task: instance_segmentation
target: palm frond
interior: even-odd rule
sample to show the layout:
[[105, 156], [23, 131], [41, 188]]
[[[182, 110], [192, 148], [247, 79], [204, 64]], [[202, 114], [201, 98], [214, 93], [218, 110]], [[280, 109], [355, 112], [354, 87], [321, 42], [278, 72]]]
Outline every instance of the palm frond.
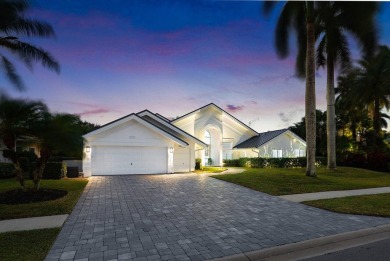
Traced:
[[6, 48], [15, 54], [19, 56], [20, 59], [22, 59], [28, 67], [32, 61], [42, 62], [40, 63], [45, 67], [51, 69], [59, 73], [60, 69], [59, 63], [54, 59], [50, 53], [46, 51], [39, 47], [36, 47], [30, 44], [16, 40], [9, 41], [5, 41], [4, 38], [0, 40], [0, 45]]
[[11, 23], [4, 25], [0, 28], [0, 30], [9, 35], [13, 34], [26, 36], [31, 37], [50, 37], [55, 36], [54, 30], [51, 25], [45, 22], [40, 21], [32, 19], [20, 18]]
[[25, 88], [24, 84], [22, 80], [16, 71], [15, 67], [14, 66], [6, 57], [2, 56], [1, 55], [1, 60], [2, 66], [5, 72], [7, 77], [11, 83], [13, 83], [18, 90], [21, 91], [25, 90]]

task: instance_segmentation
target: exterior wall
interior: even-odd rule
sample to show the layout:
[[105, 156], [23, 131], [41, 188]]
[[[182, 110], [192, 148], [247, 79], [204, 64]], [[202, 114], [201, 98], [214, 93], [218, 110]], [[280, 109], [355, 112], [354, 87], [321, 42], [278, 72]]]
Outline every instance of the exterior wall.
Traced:
[[269, 142], [258, 148], [259, 150], [259, 157], [270, 157], [270, 158], [275, 156], [273, 152], [273, 150], [281, 150], [282, 154], [281, 157], [291, 157], [293, 158], [299, 156], [295, 154], [296, 150], [301, 150], [302, 154], [301, 156], [304, 157], [306, 156], [306, 145], [296, 138], [291, 135], [287, 132], [273, 139]]
[[248, 149], [233, 149], [233, 159], [237, 159], [243, 157], [256, 157], [271, 158], [275, 157], [273, 151], [274, 149], [277, 153], [281, 151], [281, 155], [275, 156], [278, 157], [289, 157], [293, 158], [298, 156], [296, 153], [298, 149], [303, 154], [299, 156], [305, 157], [306, 155], [306, 146], [303, 142], [287, 132], [273, 139], [267, 143], [258, 148]]
[[[253, 136], [255, 134], [220, 110], [211, 106], [203, 109], [189, 116], [174, 122], [173, 124], [206, 143], [204, 132], [209, 131], [211, 137], [210, 152], [210, 157], [213, 161], [212, 165], [216, 165], [221, 166], [224, 158], [228, 155], [229, 157], [233, 157], [234, 150], [230, 149], [223, 149], [223, 143], [231, 143], [231, 148]], [[207, 165], [207, 158], [204, 149], [195, 150], [194, 157], [202, 160], [202, 165]], [[250, 149], [248, 153], [251, 153]]]
[[[135, 120], [133, 120], [107, 130], [92, 137], [87, 138], [84, 145], [83, 170], [84, 176], [91, 176], [91, 158], [93, 151], [96, 146], [141, 146], [162, 147], [166, 147], [168, 155], [167, 170], [168, 174], [173, 172], [173, 152], [168, 151], [170, 147], [174, 147], [174, 142], [160, 134], [151, 130]], [[86, 146], [90, 147], [90, 152], [86, 151]]]

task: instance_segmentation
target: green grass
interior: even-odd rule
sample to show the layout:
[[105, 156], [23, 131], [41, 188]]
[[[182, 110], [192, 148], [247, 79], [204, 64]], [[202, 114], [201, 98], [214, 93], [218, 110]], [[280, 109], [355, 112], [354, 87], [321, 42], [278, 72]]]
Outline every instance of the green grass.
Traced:
[[214, 167], [210, 166], [212, 167], [203, 167], [203, 169], [201, 170], [195, 170], [195, 173], [220, 173], [226, 170], [227, 170], [227, 168], [221, 167]]
[[275, 168], [267, 169], [263, 168], [255, 169], [247, 169], [244, 173], [213, 176], [215, 178], [244, 186], [255, 190], [264, 192], [273, 195], [284, 195], [325, 191], [340, 190], [346, 190], [379, 187], [390, 186], [390, 173], [377, 172], [363, 169], [344, 167], [339, 167], [334, 171], [330, 171], [325, 168], [317, 168], [317, 178], [307, 177], [305, 174], [305, 168]]
[[[42, 180], [42, 188], [65, 190], [69, 192], [66, 196], [56, 200], [24, 204], [12, 205], [0, 204], [0, 220], [9, 219], [42, 216], [65, 214], [69, 214], [72, 210], [88, 181], [87, 179], [77, 178], [73, 179], [49, 180]], [[18, 183], [13, 179], [0, 180], [0, 192], [2, 192], [14, 189], [19, 188]], [[33, 186], [32, 180], [26, 182], [28, 188]]]
[[375, 194], [377, 195], [372, 195], [354, 196], [342, 198], [329, 199], [310, 201], [302, 202], [305, 204], [311, 206], [336, 212], [351, 214], [366, 215], [375, 216], [390, 217], [390, 194]]
[[0, 245], [2, 250], [0, 252], [0, 261], [13, 261], [17, 260], [26, 261], [34, 260], [35, 261], [44, 260], [54, 241], [60, 230], [60, 228], [56, 228], [52, 229], [46, 229], [16, 232], [0, 233]]

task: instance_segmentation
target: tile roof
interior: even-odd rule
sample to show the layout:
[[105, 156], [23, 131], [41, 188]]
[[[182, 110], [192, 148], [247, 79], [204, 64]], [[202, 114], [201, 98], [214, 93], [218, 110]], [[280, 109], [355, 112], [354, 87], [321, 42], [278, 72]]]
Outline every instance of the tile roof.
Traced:
[[233, 147], [235, 148], [233, 149], [255, 148], [257, 148], [271, 140], [285, 132], [289, 130], [287, 129], [279, 129], [281, 130], [269, 131], [257, 134], [258, 135], [248, 139], [245, 141]]

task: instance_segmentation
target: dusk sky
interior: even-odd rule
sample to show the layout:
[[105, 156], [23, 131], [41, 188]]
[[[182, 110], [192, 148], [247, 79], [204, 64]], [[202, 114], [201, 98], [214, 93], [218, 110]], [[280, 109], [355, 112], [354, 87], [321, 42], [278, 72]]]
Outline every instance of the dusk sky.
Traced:
[[[56, 31], [56, 39], [31, 40], [50, 52], [61, 64], [61, 73], [57, 74], [36, 64], [32, 73], [22, 65], [18, 65], [18, 70], [25, 82], [27, 90], [19, 93], [1, 76], [0, 85], [10, 96], [44, 100], [52, 111], [79, 114], [83, 120], [100, 124], [104, 124], [130, 113], [148, 109], [168, 117], [176, 117], [213, 102], [247, 124], [253, 120], [251, 127], [258, 131], [264, 131], [285, 128], [300, 120], [304, 115], [304, 98], [305, 82], [294, 77], [295, 52], [294, 39], [291, 39], [291, 54], [286, 60], [277, 59], [274, 44], [274, 31], [278, 14], [277, 9], [268, 19], [261, 14], [262, 1], [199, 1], [179, 0], [175, 1], [127, 0], [35, 0], [34, 10], [28, 15], [49, 22]], [[381, 44], [390, 45], [390, 1], [383, 4], [378, 19]], [[317, 109], [325, 110], [325, 87], [326, 75], [324, 69], [317, 71]], [[354, 44], [353, 53], [355, 58], [359, 58], [359, 51]]]

